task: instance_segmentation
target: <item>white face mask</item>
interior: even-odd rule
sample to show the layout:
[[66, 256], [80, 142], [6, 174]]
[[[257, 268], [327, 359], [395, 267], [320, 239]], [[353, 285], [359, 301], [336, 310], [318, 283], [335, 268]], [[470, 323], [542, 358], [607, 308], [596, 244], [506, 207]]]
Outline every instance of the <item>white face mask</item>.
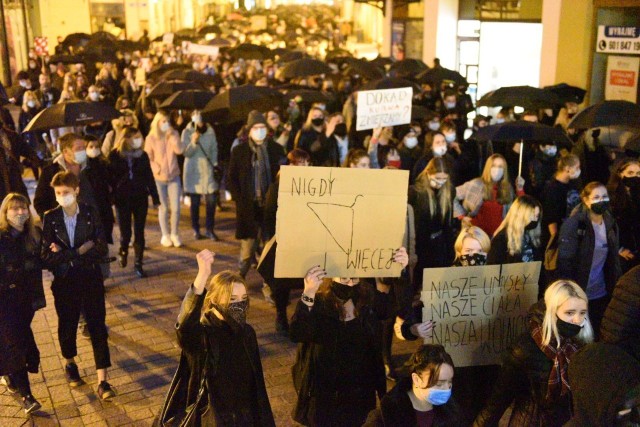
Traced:
[[496, 118], [495, 120], [495, 124], [500, 124], [505, 123], [505, 119], [503, 118]]
[[578, 170], [570, 174], [569, 177], [570, 179], [574, 180], [580, 177], [581, 171], [579, 168]]
[[101, 152], [99, 148], [88, 148], [86, 151], [87, 156], [90, 158], [97, 158], [100, 154]]
[[256, 142], [261, 142], [265, 139], [267, 135], [267, 131], [266, 128], [257, 128], [251, 130], [251, 138]]
[[169, 122], [163, 122], [159, 127], [160, 131], [163, 132], [167, 132], [169, 130], [170, 126]]
[[97, 102], [99, 98], [99, 94], [96, 92], [90, 92], [89, 95], [90, 99], [95, 102], [96, 100]]
[[80, 151], [74, 152], [74, 159], [77, 164], [82, 164], [86, 162], [87, 156], [87, 152], [84, 150]]
[[439, 180], [435, 178], [430, 178], [429, 181], [431, 187], [436, 190], [441, 188], [446, 184], [447, 180], [448, 179], [440, 180]]
[[456, 104], [455, 102], [444, 102], [445, 106], [447, 109], [451, 109], [455, 108]]
[[404, 144], [407, 148], [412, 149], [417, 146], [418, 142], [418, 139], [415, 137], [409, 137], [404, 139]]
[[28, 100], [27, 105], [29, 108], [34, 108], [36, 104], [35, 101], [29, 101]]
[[7, 220], [10, 225], [17, 229], [22, 229], [29, 217], [29, 214], [19, 214], [13, 215], [7, 214]]
[[429, 122], [428, 125], [429, 129], [433, 131], [435, 131], [439, 130], [440, 126], [440, 123], [438, 122]]
[[449, 134], [445, 134], [445, 139], [447, 143], [451, 143], [455, 142], [456, 138], [456, 134], [454, 133], [447, 133]]
[[501, 180], [504, 174], [504, 169], [501, 167], [492, 167], [490, 172], [492, 181], [497, 182]]
[[74, 204], [76, 199], [75, 194], [68, 194], [64, 196], [56, 196], [56, 200], [58, 204], [64, 208], [70, 207]]
[[197, 125], [202, 123], [202, 118], [200, 114], [197, 114], [192, 116], [192, 122]]
[[131, 145], [133, 149], [138, 149], [142, 146], [143, 140], [142, 138], [135, 138], [134, 140], [133, 138]]
[[432, 150], [433, 154], [437, 157], [441, 157], [445, 155], [443, 154], [446, 154], [447, 148], [442, 146], [437, 146], [439, 147], [434, 147]]
[[549, 147], [548, 147], [544, 150], [543, 151], [546, 155], [550, 157], [554, 157], [556, 155], [557, 151], [557, 147], [555, 146], [551, 146]]

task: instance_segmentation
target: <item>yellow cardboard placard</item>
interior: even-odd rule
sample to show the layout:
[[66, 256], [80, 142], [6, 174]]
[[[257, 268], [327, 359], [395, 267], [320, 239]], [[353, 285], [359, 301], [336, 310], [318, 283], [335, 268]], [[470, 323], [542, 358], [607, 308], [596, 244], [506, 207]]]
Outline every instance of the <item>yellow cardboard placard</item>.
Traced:
[[275, 269], [275, 277], [285, 278], [303, 277], [312, 266], [319, 265], [325, 269], [330, 277], [399, 277], [402, 266], [391, 261], [393, 252], [402, 245], [405, 227], [407, 204], [408, 171], [392, 170], [286, 166], [280, 168], [280, 180], [276, 229], [277, 243]]
[[541, 262], [537, 262], [482, 266], [456, 267], [424, 269], [423, 288], [420, 298], [424, 304], [423, 313], [423, 321], [431, 320], [436, 323], [431, 338], [425, 339], [425, 343], [441, 344], [451, 356], [456, 367], [500, 364], [502, 355], [518, 338], [527, 328], [527, 314], [531, 306], [537, 302], [538, 284]]

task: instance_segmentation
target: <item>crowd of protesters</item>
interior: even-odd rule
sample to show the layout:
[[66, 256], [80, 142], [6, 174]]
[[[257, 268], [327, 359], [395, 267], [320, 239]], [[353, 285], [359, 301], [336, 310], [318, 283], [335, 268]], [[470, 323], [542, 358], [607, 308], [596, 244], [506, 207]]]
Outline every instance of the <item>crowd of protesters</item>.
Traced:
[[[27, 415], [40, 408], [29, 387], [28, 373], [38, 371], [39, 353], [30, 327], [35, 311], [44, 306], [41, 269], [51, 269], [59, 338], [67, 380], [72, 387], [83, 383], [75, 363], [77, 324], [84, 323], [93, 347], [100, 399], [116, 396], [106, 377], [110, 361], [105, 317], [104, 280], [109, 274], [109, 249], [115, 224], [120, 229], [117, 262], [126, 269], [130, 245], [134, 250], [134, 273], [141, 278], [149, 274], [143, 267], [148, 207], [157, 207], [162, 247], [183, 247], [179, 229], [181, 203], [189, 203], [193, 239], [220, 240], [215, 230], [215, 216], [226, 190], [237, 206], [235, 236], [240, 242], [238, 272], [221, 271], [208, 283], [215, 257], [208, 249], [197, 254], [198, 274], [184, 299], [176, 327], [183, 357], [158, 423], [169, 426], [193, 416], [203, 425], [273, 426], [274, 422], [264, 383], [255, 331], [245, 322], [249, 304], [245, 277], [256, 264], [259, 252], [274, 236], [280, 165], [409, 170], [407, 221], [404, 246], [396, 249], [393, 260], [404, 268], [401, 278], [330, 278], [320, 266], [310, 266], [304, 279], [272, 279], [265, 282], [263, 292], [276, 306], [276, 329], [299, 344], [292, 378], [298, 397], [292, 417], [310, 426], [377, 426], [496, 425], [511, 406], [510, 425], [556, 425], [583, 420], [606, 426], [619, 413], [594, 414], [588, 403], [590, 388], [576, 388], [607, 354], [638, 370], [640, 317], [640, 162], [636, 154], [614, 162], [593, 132], [570, 133], [558, 139], [490, 145], [474, 137], [481, 127], [520, 120], [554, 124], [566, 132], [567, 119], [577, 114], [577, 102], [569, 101], [554, 110], [528, 110], [519, 115], [505, 107], [494, 118], [477, 114], [470, 124], [466, 115], [474, 109], [464, 85], [453, 82], [411, 82], [416, 76], [379, 62], [380, 77], [408, 79], [414, 90], [413, 104], [424, 109], [407, 124], [356, 131], [357, 90], [376, 80], [362, 75], [342, 57], [325, 56], [331, 71], [284, 78], [287, 52], [267, 54], [261, 59], [244, 58], [232, 49], [221, 49], [218, 56], [188, 55], [177, 45], [154, 42], [92, 62], [50, 62], [40, 68], [34, 56], [4, 99], [20, 109], [17, 127], [5, 106], [1, 106], [0, 195], [0, 372], [7, 387], [21, 395]], [[454, 382], [454, 362], [441, 346], [420, 345], [407, 364], [409, 376], [403, 378], [391, 357], [392, 336], [407, 340], [431, 337], [432, 325], [415, 306], [425, 268], [530, 262], [543, 261], [538, 303], [531, 308], [526, 329], [499, 365], [484, 369], [458, 368]], [[201, 107], [161, 108], [166, 97], [153, 96], [153, 90], [167, 79], [155, 70], [172, 71], [175, 64], [207, 78], [199, 91], [219, 95], [247, 85], [297, 93], [279, 105], [257, 107], [239, 119], [229, 111], [211, 116]], [[76, 100], [108, 104], [120, 112], [119, 117], [82, 126], [59, 127], [46, 132], [22, 132], [41, 110]], [[33, 206], [43, 225], [39, 229], [22, 175], [28, 165], [37, 181]], [[330, 22], [311, 22], [311, 36], [334, 32]], [[291, 290], [303, 289], [291, 319], [286, 314]], [[260, 40], [233, 29], [237, 43]], [[611, 392], [612, 406], [622, 405], [625, 395]], [[275, 35], [285, 24], [277, 19], [271, 23]], [[205, 205], [204, 231], [200, 222], [200, 203]], [[398, 383], [387, 393], [386, 378]], [[340, 36], [328, 43], [339, 50]], [[61, 45], [59, 53], [77, 53]]]

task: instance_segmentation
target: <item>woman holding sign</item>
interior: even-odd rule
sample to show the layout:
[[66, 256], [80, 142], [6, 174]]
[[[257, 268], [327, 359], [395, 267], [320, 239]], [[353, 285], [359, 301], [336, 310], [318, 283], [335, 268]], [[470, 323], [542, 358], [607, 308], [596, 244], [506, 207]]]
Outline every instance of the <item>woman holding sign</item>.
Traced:
[[[298, 397], [293, 417], [299, 423], [310, 426], [359, 426], [363, 424], [369, 412], [376, 408], [376, 393], [381, 399], [386, 391], [385, 373], [380, 342], [380, 321], [388, 317], [390, 311], [388, 294], [390, 287], [378, 281], [375, 286], [357, 278], [327, 278], [326, 272], [319, 266], [314, 266], [307, 273], [304, 280], [304, 290], [290, 325], [290, 337], [295, 342], [300, 343], [293, 371], [293, 379]], [[392, 258], [404, 268], [408, 265], [408, 256], [405, 248], [399, 248]]]
[[474, 426], [493, 426], [498, 424], [506, 409], [513, 405], [512, 411], [508, 425], [521, 426], [563, 426], [571, 417], [571, 394], [568, 370], [572, 356], [579, 348], [593, 341], [594, 334], [588, 315], [588, 297], [576, 282], [560, 280], [553, 283], [545, 292], [544, 299], [532, 306], [529, 312], [527, 330], [516, 342], [512, 349], [505, 355], [503, 365], [492, 394], [487, 404], [475, 420]]

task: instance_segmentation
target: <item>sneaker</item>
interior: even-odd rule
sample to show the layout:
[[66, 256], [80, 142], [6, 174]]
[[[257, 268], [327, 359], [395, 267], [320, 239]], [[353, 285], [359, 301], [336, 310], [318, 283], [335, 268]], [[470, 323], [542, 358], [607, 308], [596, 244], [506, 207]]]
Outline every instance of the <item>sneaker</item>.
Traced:
[[65, 375], [71, 387], [77, 387], [84, 384], [84, 381], [80, 377], [77, 365], [74, 363], [70, 363], [65, 366]]
[[4, 385], [10, 394], [14, 394], [18, 392], [17, 388], [14, 387], [9, 377], [7, 376], [1, 376], [0, 379], [0, 385]]
[[104, 381], [101, 381], [98, 387], [97, 393], [99, 397], [103, 400], [109, 400], [117, 395], [108, 382]]
[[23, 398], [23, 403], [25, 414], [28, 415], [40, 409], [42, 405], [31, 395], [26, 396], [28, 397]]
[[172, 241], [169, 236], [163, 235], [160, 242], [163, 247], [169, 247], [173, 246]]
[[170, 238], [170, 240], [174, 247], [178, 248], [182, 246], [182, 243], [178, 235], [171, 235]]

